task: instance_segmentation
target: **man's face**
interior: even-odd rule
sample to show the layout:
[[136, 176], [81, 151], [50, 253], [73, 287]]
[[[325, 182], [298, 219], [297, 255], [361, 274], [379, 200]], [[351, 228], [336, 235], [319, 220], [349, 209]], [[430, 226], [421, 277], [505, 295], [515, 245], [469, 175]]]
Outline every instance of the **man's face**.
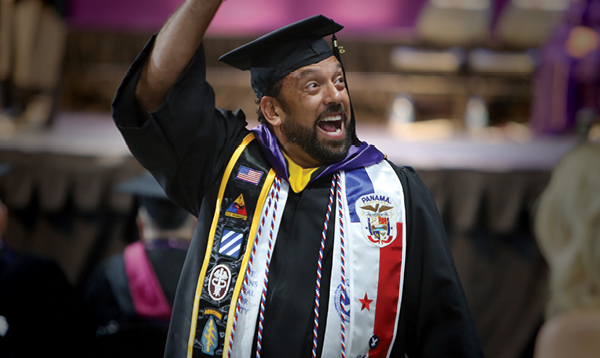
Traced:
[[278, 99], [283, 112], [281, 125], [274, 129], [275, 133], [287, 155], [299, 165], [306, 167], [314, 167], [338, 162], [346, 157], [351, 143], [352, 134], [348, 128], [349, 120], [348, 112], [350, 108], [349, 99], [345, 86], [341, 64], [333, 56], [318, 63], [303, 67], [291, 73], [283, 79], [281, 94]]

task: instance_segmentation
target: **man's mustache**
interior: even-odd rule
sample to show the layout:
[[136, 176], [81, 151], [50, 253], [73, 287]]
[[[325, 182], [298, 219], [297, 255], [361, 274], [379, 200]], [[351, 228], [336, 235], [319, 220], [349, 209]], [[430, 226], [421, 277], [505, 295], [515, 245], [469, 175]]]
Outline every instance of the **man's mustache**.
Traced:
[[328, 105], [326, 109], [320, 114], [318, 116], [315, 122], [315, 125], [324, 118], [334, 113], [337, 113], [342, 112], [342, 119], [345, 124], [347, 120], [347, 114], [345, 109], [342, 104], [338, 103], [336, 104], [332, 104]]

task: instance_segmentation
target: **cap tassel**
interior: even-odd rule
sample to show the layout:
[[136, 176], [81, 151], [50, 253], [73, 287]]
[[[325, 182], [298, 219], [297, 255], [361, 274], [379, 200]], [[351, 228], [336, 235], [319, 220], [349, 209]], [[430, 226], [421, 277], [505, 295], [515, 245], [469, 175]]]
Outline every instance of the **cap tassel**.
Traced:
[[[353, 145], [360, 145], [361, 143], [357, 136], [356, 131], [356, 122], [355, 118], [354, 111], [346, 78], [346, 72], [340, 55], [346, 52], [342, 46], [338, 46], [337, 39], [335, 35], [335, 31], [333, 31], [332, 36], [332, 43], [333, 51], [334, 55], [340, 63], [342, 69], [345, 86], [348, 96], [350, 100], [350, 109], [351, 115], [350, 128], [354, 133], [352, 140]], [[333, 20], [331, 20], [332, 26], [336, 26]]]

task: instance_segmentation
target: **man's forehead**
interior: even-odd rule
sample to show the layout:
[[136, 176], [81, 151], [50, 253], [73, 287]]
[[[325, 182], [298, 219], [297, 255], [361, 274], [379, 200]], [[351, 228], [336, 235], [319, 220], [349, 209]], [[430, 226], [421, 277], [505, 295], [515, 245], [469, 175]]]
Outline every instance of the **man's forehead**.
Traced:
[[301, 78], [312, 73], [319, 72], [337, 72], [342, 70], [342, 66], [335, 56], [331, 56], [319, 62], [302, 67], [288, 74], [288, 77]]

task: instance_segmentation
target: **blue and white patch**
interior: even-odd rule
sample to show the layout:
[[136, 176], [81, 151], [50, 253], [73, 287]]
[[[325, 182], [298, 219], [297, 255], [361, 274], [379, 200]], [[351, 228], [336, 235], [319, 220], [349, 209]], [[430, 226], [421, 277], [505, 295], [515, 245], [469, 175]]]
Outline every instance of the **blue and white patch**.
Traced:
[[231, 257], [237, 259], [239, 256], [243, 240], [243, 233], [237, 232], [227, 228], [224, 228], [220, 243], [219, 250], [219, 254]]
[[210, 317], [204, 327], [201, 337], [201, 342], [202, 352], [208, 355], [215, 356], [215, 350], [217, 346], [218, 342], [218, 337], [219, 333], [217, 327], [217, 325], [213, 317]]
[[335, 308], [341, 319], [346, 322], [349, 322], [350, 316], [350, 299], [348, 294], [346, 291], [345, 299], [342, 299], [343, 292], [342, 289], [342, 284], [339, 284], [336, 289], [334, 298]]

